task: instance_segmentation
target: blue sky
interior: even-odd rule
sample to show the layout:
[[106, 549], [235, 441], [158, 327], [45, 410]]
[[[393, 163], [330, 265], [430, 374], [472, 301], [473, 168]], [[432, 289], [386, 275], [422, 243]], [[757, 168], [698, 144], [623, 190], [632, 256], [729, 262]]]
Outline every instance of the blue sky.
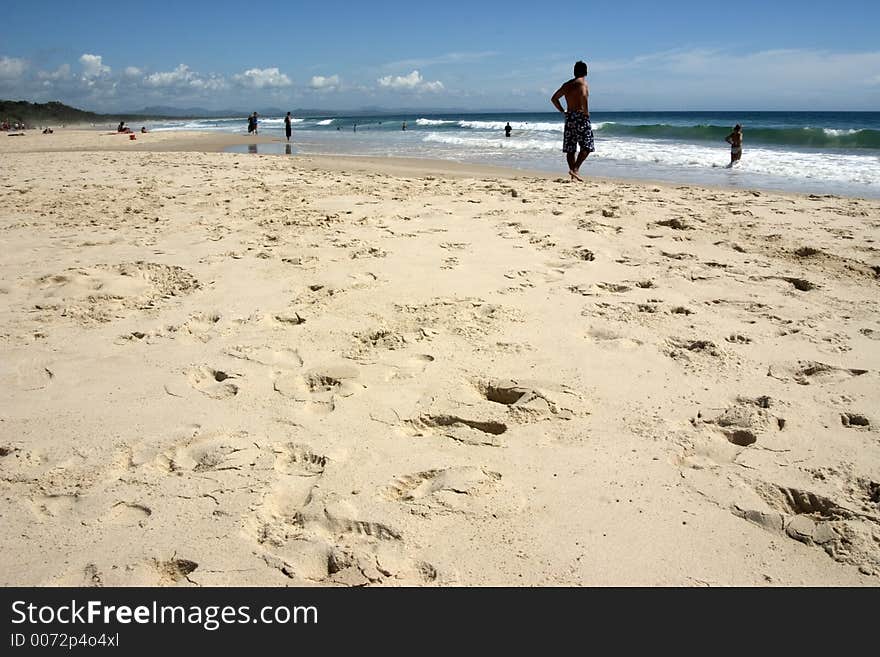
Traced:
[[270, 106], [343, 110], [378, 107], [552, 110], [547, 98], [569, 77], [575, 59], [589, 62], [592, 110], [763, 109], [880, 110], [880, 2], [869, 0], [816, 3], [797, 1], [714, 3], [690, 1], [540, 2], [369, 2], [356, 4], [309, 2], [185, 2], [154, 1], [140, 6], [92, 0], [47, 0], [16, 10], [14, 19], [0, 22], [0, 98], [61, 101], [95, 111], [131, 110], [150, 105], [242, 109]]

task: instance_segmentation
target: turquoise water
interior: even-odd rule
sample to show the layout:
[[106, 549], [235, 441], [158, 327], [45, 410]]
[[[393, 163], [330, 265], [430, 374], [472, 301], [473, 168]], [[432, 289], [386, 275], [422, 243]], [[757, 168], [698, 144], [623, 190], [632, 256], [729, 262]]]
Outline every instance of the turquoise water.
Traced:
[[[637, 178], [675, 182], [873, 197], [880, 197], [880, 112], [592, 112], [596, 149], [582, 169], [583, 174], [606, 177]], [[561, 149], [563, 118], [558, 112], [539, 113], [422, 113], [400, 114], [296, 116], [291, 154], [312, 153], [435, 158], [564, 173], [567, 169]], [[150, 128], [158, 130], [209, 130], [247, 134], [245, 117], [155, 123]], [[737, 122], [743, 125], [744, 147], [742, 162], [729, 169], [729, 147], [723, 140]], [[261, 118], [260, 134], [283, 138], [283, 117]], [[260, 144], [255, 152], [285, 154], [281, 144]], [[506, 139], [503, 128], [509, 120], [514, 132]], [[241, 146], [241, 152], [255, 151]]]

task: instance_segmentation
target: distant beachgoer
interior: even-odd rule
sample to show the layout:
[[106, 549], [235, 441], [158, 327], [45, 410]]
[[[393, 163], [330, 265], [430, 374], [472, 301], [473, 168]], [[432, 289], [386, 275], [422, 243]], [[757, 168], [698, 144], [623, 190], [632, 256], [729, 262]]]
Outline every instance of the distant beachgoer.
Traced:
[[46, 127], [42, 132], [42, 134], [53, 134], [53, 130], [49, 127]]
[[121, 133], [125, 132], [125, 122], [121, 120], [117, 128], [117, 132]]
[[258, 114], [256, 111], [253, 113], [254, 119], [254, 135], [258, 135]]
[[[579, 60], [574, 66], [574, 78], [563, 84], [551, 98], [552, 104], [566, 116], [563, 143], [563, 151], [566, 155], [569, 166], [569, 174], [573, 180], [584, 181], [579, 175], [579, 169], [590, 153], [595, 151], [593, 133], [590, 120], [588, 103], [589, 91], [588, 85], [585, 79], [588, 71], [587, 64]], [[558, 100], [564, 96], [566, 100], [567, 110], [563, 108]], [[575, 155], [579, 144], [580, 152]]]
[[406, 121], [403, 121], [402, 126], [402, 130], [405, 131], [406, 131], [407, 127], [406, 126]]
[[291, 136], [292, 132], [292, 124], [291, 113], [287, 111], [287, 114], [284, 120], [285, 126], [285, 130], [287, 141], [290, 141]]
[[511, 134], [512, 128], [509, 122], [508, 121], [504, 129], [506, 137], [509, 138]]
[[141, 132], [142, 134], [146, 134], [148, 132], [145, 126], [144, 125], [141, 129]]
[[353, 131], [356, 132], [357, 130], [357, 125], [355, 122], [353, 125]]
[[734, 163], [740, 161], [742, 154], [742, 145], [743, 139], [742, 128], [740, 124], [734, 126], [733, 131], [724, 140], [731, 145], [731, 159], [728, 167], [732, 167]]

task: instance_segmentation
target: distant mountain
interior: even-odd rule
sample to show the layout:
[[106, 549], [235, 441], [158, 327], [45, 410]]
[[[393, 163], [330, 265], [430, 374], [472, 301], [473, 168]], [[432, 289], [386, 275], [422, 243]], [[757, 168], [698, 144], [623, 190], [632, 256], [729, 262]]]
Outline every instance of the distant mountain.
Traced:
[[178, 108], [167, 106], [151, 106], [129, 113], [132, 115], [148, 116], [160, 118], [220, 118], [245, 116], [250, 113], [239, 110], [211, 110], [196, 107], [190, 108]]

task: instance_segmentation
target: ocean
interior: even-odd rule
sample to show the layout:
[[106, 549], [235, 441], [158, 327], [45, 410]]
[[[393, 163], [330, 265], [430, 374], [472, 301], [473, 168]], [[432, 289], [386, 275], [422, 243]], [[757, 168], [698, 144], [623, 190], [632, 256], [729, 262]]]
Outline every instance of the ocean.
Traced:
[[[880, 112], [591, 112], [596, 149], [581, 169], [581, 175], [729, 187], [880, 198]], [[296, 116], [290, 154], [331, 154], [431, 158], [567, 174], [567, 166], [561, 149], [563, 116], [558, 113], [421, 113], [348, 116]], [[172, 120], [147, 124], [150, 130], [205, 130], [246, 134], [246, 117], [218, 119]], [[743, 126], [743, 154], [741, 162], [729, 169], [729, 147], [723, 140], [737, 122]], [[283, 137], [283, 117], [260, 117], [260, 135]], [[275, 143], [231, 148], [239, 152], [286, 154], [285, 144]], [[509, 121], [513, 129], [510, 139], [504, 136], [504, 125]]]

